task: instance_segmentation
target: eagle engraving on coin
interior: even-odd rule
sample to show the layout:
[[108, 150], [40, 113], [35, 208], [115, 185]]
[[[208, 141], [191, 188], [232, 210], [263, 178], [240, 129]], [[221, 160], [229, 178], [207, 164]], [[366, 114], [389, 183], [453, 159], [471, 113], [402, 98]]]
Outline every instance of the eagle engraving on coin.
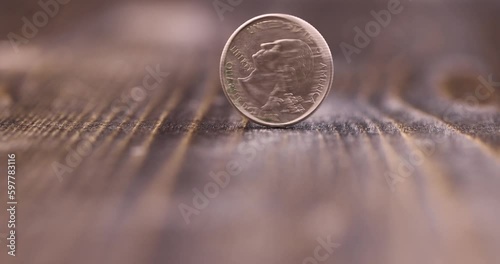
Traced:
[[290, 125], [301, 121], [314, 112], [329, 92], [333, 77], [333, 62], [329, 48], [323, 38], [313, 27], [303, 20], [289, 15], [272, 14], [258, 17], [247, 22], [235, 32], [226, 45], [221, 60], [221, 80], [224, 91], [230, 102], [243, 114], [255, 122], [264, 125], [279, 127]]

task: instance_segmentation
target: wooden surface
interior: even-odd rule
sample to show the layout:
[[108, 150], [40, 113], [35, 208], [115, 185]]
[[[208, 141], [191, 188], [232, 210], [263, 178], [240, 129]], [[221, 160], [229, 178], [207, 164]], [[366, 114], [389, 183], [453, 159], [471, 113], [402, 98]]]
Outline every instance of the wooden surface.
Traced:
[[[17, 154], [18, 227], [18, 257], [8, 257], [2, 237], [0, 263], [308, 263], [322, 239], [331, 239], [337, 246], [323, 263], [455, 263], [497, 263], [500, 258], [500, 229], [498, 224], [500, 197], [500, 92], [498, 87], [475, 106], [465, 107], [468, 96], [474, 97], [479, 77], [500, 81], [500, 6], [497, 1], [402, 1], [404, 9], [349, 65], [338, 46], [343, 42], [353, 44], [354, 26], [363, 26], [372, 19], [369, 11], [385, 9], [386, 1], [244, 1], [220, 21], [210, 1], [196, 1], [79, 3], [75, 0], [63, 8], [37, 36], [15, 54], [7, 41], [0, 45], [0, 175], [5, 178], [7, 153]], [[331, 95], [310, 119], [287, 129], [269, 129], [247, 122], [228, 104], [218, 81], [218, 60], [224, 43], [237, 26], [253, 16], [270, 12], [290, 13], [302, 17], [322, 31], [334, 54], [336, 71]], [[186, 221], [178, 206], [193, 206], [194, 189], [202, 191], [215, 182], [211, 176], [240, 164], [240, 171], [209, 200], [209, 204]], [[38, 10], [35, 2], [8, 5], [1, 31], [21, 31], [20, 17], [31, 15]], [[141, 86], [149, 66], [168, 73], [157, 88], [131, 98], [132, 88]], [[7, 216], [2, 208], [0, 232], [5, 238]], [[1, 202], [6, 204], [6, 184], [1, 180]]]

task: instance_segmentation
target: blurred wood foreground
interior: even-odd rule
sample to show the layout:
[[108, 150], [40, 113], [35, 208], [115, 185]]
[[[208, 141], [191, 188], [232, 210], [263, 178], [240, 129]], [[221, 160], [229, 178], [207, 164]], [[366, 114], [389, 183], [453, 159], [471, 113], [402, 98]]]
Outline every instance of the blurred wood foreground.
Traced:
[[[404, 8], [349, 64], [339, 47], [342, 42], [353, 44], [355, 26], [363, 27], [374, 18], [369, 12], [387, 9], [387, 1], [243, 1], [220, 20], [211, 1], [97, 1], [79, 2], [74, 0], [64, 6], [28, 43], [20, 46], [16, 54], [5, 36], [0, 44], [0, 174], [4, 180], [8, 152], [17, 154], [18, 239], [17, 258], [6, 255], [6, 210], [0, 209], [1, 263], [253, 263], [405, 263], [476, 263], [494, 264], [500, 259], [500, 191], [500, 87], [500, 5], [498, 1], [400, 1]], [[224, 98], [218, 79], [218, 61], [223, 45], [233, 30], [250, 17], [271, 11], [298, 15], [313, 24], [327, 38], [335, 58], [335, 82], [330, 96], [310, 119], [287, 129], [266, 129], [243, 120]], [[21, 34], [22, 16], [30, 18], [41, 8], [33, 1], [3, 3], [1, 37], [11, 32]], [[7, 204], [6, 181], [1, 180], [1, 202]], [[321, 249], [328, 240], [336, 247]], [[144, 90], [144, 79], [154, 86]], [[483, 85], [491, 79], [493, 86]]]

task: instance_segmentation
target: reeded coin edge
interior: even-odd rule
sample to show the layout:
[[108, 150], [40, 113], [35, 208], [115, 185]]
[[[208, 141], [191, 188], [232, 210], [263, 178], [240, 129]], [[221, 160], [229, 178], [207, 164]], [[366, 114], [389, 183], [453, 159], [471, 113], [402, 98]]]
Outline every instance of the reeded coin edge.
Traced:
[[[220, 79], [223, 91], [230, 104], [241, 114], [245, 117], [260, 125], [279, 128], [290, 126], [298, 123], [304, 120], [313, 114], [317, 110], [328, 95], [331, 89], [333, 83], [335, 70], [334, 71], [334, 66], [332, 54], [327, 42], [318, 30], [308, 22], [295, 16], [291, 15], [276, 13], [271, 13], [269, 14], [259, 15], [247, 21], [235, 30], [228, 40], [224, 48], [221, 56], [219, 73], [220, 75]], [[328, 60], [326, 63], [330, 64], [332, 73], [328, 85], [327, 84], [325, 95], [312, 107], [304, 114], [294, 120], [283, 123], [272, 123], [261, 120], [249, 113], [245, 113], [244, 109], [241, 109], [233, 103], [231, 99], [227, 93], [224, 78], [225, 59], [231, 44], [236, 36], [249, 25], [258, 20], [265, 18], [269, 18], [272, 17], [276, 17], [292, 21], [305, 28], [309, 32], [314, 32], [316, 36], [315, 40], [319, 42], [318, 47], [320, 45], [327, 48], [328, 54]]]

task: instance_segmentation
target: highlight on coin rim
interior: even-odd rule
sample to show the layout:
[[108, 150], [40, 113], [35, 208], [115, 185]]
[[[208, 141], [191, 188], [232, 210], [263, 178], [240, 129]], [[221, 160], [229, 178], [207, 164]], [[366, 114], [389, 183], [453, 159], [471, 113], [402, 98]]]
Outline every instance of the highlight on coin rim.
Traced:
[[[271, 13], [257, 16], [247, 21], [235, 30], [228, 40], [223, 50], [221, 58], [219, 71], [222, 88], [226, 97], [232, 106], [237, 109], [239, 113], [256, 123], [265, 126], [281, 128], [299, 123], [313, 114], [319, 107], [330, 92], [334, 77], [334, 66], [332, 54], [327, 42], [318, 30], [308, 22], [298, 17], [291, 15], [276, 13]], [[258, 20], [270, 17], [276, 17], [292, 21], [305, 28], [306, 31], [315, 33], [314, 40], [323, 43], [317, 43], [318, 45], [327, 49], [329, 61], [331, 68], [331, 76], [324, 96], [317, 102], [304, 114], [294, 120], [283, 123], [273, 123], [260, 120], [249, 113], [245, 114], [242, 109], [235, 105], [227, 93], [224, 78], [225, 59], [230, 46], [236, 36], [249, 25]]]

